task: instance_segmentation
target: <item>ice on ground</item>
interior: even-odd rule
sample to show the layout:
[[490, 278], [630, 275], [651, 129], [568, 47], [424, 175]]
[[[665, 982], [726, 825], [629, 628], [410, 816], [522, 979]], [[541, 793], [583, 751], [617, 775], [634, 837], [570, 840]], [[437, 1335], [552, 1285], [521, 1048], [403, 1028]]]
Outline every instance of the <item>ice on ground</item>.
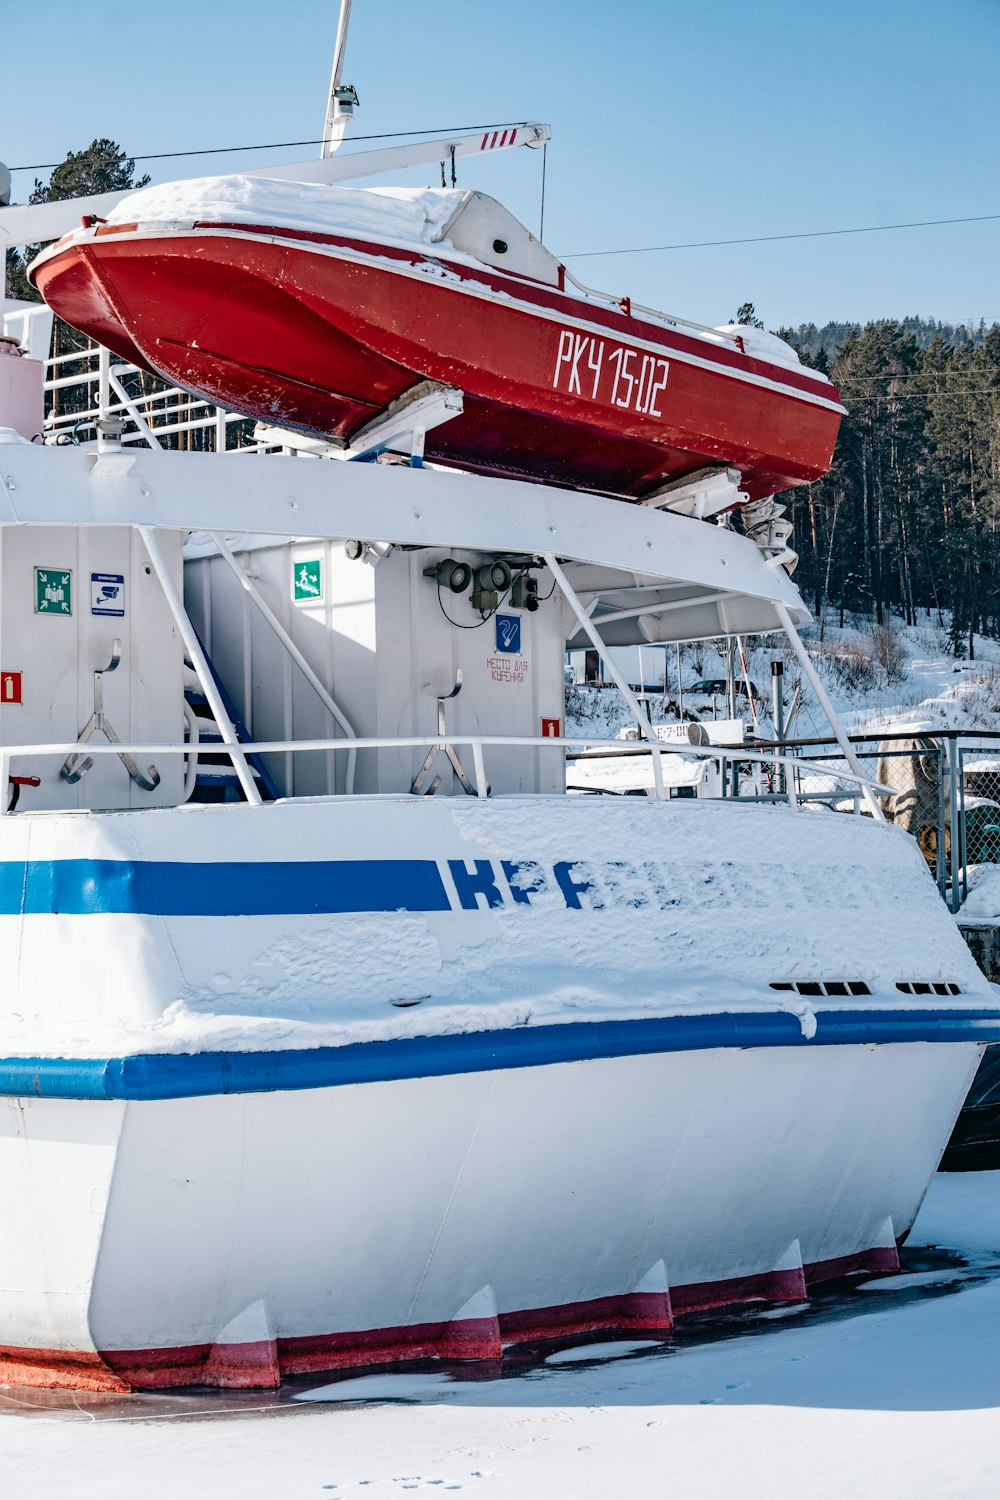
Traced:
[[570, 1347], [556, 1351], [546, 1359], [546, 1364], [550, 1366], [581, 1363], [595, 1360], [606, 1361], [625, 1358], [643, 1350], [663, 1346], [663, 1340], [635, 1340], [631, 1341], [607, 1341]]
[[322, 1403], [339, 1402], [418, 1400], [425, 1401], [453, 1387], [453, 1382], [447, 1375], [431, 1373], [388, 1373], [373, 1374], [334, 1382], [296, 1395], [297, 1401]]
[[855, 1290], [861, 1292], [872, 1292], [894, 1294], [903, 1289], [913, 1287], [941, 1285], [954, 1279], [954, 1272], [950, 1267], [924, 1272], [905, 1273], [877, 1278], [857, 1284]]
[[280, 1497], [373, 1496], [450, 1491], [497, 1500], [732, 1500], [897, 1500], [991, 1500], [997, 1493], [1000, 1374], [995, 1335], [1000, 1322], [1000, 1172], [937, 1176], [908, 1245], [944, 1245], [980, 1263], [987, 1279], [945, 1293], [915, 1288], [909, 1300], [858, 1296], [856, 1313], [824, 1323], [798, 1308], [794, 1320], [747, 1330], [736, 1324], [732, 1335], [613, 1360], [550, 1364], [499, 1380], [456, 1379], [440, 1374], [358, 1377], [325, 1384], [286, 1406], [266, 1405], [257, 1416], [223, 1393], [192, 1410], [189, 1397], [156, 1398], [155, 1411], [140, 1398], [105, 1409], [94, 1400], [50, 1402], [43, 1391], [0, 1392], [0, 1463], [9, 1490], [35, 1500], [149, 1500], [216, 1494], [258, 1500]]

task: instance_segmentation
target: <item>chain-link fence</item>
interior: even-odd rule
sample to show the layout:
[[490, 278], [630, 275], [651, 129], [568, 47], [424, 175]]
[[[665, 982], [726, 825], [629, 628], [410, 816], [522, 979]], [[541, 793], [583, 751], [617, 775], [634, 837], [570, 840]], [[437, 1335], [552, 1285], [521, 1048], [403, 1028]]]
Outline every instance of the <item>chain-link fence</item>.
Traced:
[[[887, 818], [914, 836], [942, 895], [955, 912], [968, 895], [970, 872], [981, 864], [1000, 864], [1000, 733], [977, 732], [973, 735], [953, 730], [932, 733], [899, 732], [849, 737], [863, 774], [896, 791], [879, 797]], [[829, 807], [833, 811], [862, 814], [866, 811], [860, 787], [846, 779], [848, 764], [836, 740], [811, 739], [785, 742], [775, 747], [806, 762], [795, 770], [796, 790], [801, 801]], [[734, 749], [723, 762], [723, 795], [766, 801], [785, 799], [784, 771], [742, 766]]]

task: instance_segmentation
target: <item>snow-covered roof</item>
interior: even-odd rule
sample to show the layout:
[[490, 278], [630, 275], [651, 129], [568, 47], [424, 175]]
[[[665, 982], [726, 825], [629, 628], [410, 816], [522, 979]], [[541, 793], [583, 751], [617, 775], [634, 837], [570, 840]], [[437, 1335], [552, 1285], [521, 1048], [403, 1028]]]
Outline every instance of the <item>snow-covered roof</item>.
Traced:
[[235, 174], [184, 180], [148, 187], [127, 195], [107, 216], [108, 224], [179, 224], [205, 220], [258, 225], [276, 225], [308, 232], [368, 235], [394, 240], [430, 244], [468, 196], [462, 189], [355, 188], [329, 184], [285, 181]]

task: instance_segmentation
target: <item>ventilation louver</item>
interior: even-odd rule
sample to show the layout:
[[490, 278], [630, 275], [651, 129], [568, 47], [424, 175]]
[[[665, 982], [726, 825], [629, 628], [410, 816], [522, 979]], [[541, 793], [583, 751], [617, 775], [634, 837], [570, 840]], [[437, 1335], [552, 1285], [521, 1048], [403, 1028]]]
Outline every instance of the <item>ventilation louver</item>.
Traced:
[[770, 983], [769, 987], [777, 991], [792, 991], [804, 996], [823, 997], [821, 996], [839, 997], [869, 995], [871, 991], [867, 983], [860, 981], [784, 981]]

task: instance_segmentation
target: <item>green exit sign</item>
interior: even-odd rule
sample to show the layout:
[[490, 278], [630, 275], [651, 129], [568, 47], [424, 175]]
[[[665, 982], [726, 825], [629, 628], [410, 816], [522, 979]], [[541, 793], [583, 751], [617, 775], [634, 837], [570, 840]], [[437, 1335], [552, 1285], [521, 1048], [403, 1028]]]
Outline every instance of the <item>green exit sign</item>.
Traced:
[[323, 597], [322, 576], [322, 559], [316, 558], [305, 560], [295, 561], [292, 566], [292, 596], [295, 603], [321, 602]]

